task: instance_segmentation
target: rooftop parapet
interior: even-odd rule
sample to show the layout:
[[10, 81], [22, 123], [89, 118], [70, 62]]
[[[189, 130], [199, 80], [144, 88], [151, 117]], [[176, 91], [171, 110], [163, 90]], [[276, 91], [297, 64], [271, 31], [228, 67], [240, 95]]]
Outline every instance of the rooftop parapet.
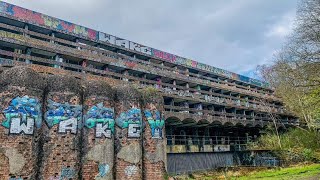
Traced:
[[189, 59], [149, 47], [121, 38], [78, 25], [56, 18], [33, 11], [24, 8], [0, 1], [0, 14], [4, 16], [35, 25], [54, 30], [60, 32], [70, 34], [75, 36], [93, 41], [106, 43], [106, 44], [119, 47], [133, 52], [140, 53], [153, 58], [157, 58], [171, 63], [208, 72], [224, 77], [247, 83], [251, 84], [265, 88], [270, 88], [269, 84], [261, 81], [218, 68]]

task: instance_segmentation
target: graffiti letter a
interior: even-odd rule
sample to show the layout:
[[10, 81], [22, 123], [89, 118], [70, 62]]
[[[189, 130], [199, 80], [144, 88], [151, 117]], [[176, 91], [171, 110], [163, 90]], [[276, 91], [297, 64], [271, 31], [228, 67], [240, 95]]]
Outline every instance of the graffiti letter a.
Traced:
[[67, 131], [69, 131], [73, 134], [76, 134], [77, 132], [77, 120], [76, 118], [72, 118], [67, 120], [61, 121], [59, 123], [59, 128], [58, 132], [61, 133], [67, 133]]

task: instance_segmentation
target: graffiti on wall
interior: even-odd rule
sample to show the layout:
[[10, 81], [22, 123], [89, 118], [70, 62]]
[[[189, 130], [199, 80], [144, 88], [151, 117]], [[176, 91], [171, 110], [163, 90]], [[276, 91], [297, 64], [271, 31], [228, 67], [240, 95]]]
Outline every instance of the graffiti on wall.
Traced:
[[150, 110], [146, 109], [148, 110], [144, 110], [144, 114], [147, 119], [148, 123], [150, 126], [151, 130], [151, 134], [153, 138], [162, 138], [162, 128], [163, 130], [165, 120], [164, 119], [162, 115], [161, 117], [161, 112], [157, 110]]
[[230, 151], [230, 145], [214, 145], [214, 152], [223, 152]]
[[124, 170], [125, 173], [127, 177], [130, 177], [136, 174], [138, 170], [138, 167], [134, 165], [130, 166], [127, 166]]
[[105, 42], [110, 44], [119, 46], [125, 48], [126, 48], [139, 52], [149, 55], [152, 55], [152, 48], [146, 46], [130, 41], [124, 39], [111, 35], [101, 32], [99, 32], [99, 41]]
[[0, 2], [0, 13], [6, 14], [19, 19], [20, 20], [27, 22], [31, 24], [34, 24], [51, 28], [61, 31], [74, 34], [94, 40], [98, 39], [98, 32], [94, 30], [65, 21], [49, 16], [17, 6], [3, 2]]
[[6, 128], [9, 129], [9, 133], [12, 134], [17, 134], [24, 133], [22, 134], [32, 135], [34, 131], [34, 126], [38, 127], [36, 128], [41, 128], [42, 121], [41, 112], [41, 105], [39, 101], [35, 98], [31, 98], [27, 96], [22, 96], [24, 97], [17, 97], [11, 100], [9, 106], [5, 109], [3, 111], [5, 118], [1, 125]]
[[125, 112], [123, 112], [121, 113], [117, 119], [116, 117], [116, 125], [122, 128], [128, 128], [128, 137], [140, 137], [142, 125], [141, 110], [137, 108], [132, 108]]
[[91, 29], [81, 26], [46, 15], [3, 2], [0, 2], [0, 13], [14, 17], [26, 22], [33, 24], [42, 26], [64, 32], [88, 38], [93, 40], [97, 40], [108, 43], [125, 48], [129, 49], [149, 55], [173, 63], [189, 67], [196, 68], [214, 73], [219, 75], [233, 79], [242, 81], [253, 84], [259, 86], [265, 87], [269, 87], [269, 84], [258, 80], [239, 75], [228, 71], [205, 64], [189, 59], [185, 58], [169, 53], [155, 49], [133, 42], [124, 39]]
[[74, 169], [69, 167], [64, 167], [63, 169], [62, 167], [60, 179], [71, 179], [75, 176], [75, 172], [76, 173]]
[[99, 168], [98, 166], [99, 172], [98, 177], [104, 177], [109, 173], [110, 169], [109, 165], [107, 164], [106, 164], [102, 163], [104, 164], [99, 164]]
[[76, 134], [77, 132], [78, 127], [81, 127], [82, 110], [82, 106], [80, 105], [71, 105], [68, 103], [58, 103], [53, 101], [49, 99], [47, 104], [47, 111], [45, 114], [45, 120], [49, 128], [51, 128], [55, 125], [58, 124], [58, 132], [61, 133], [65, 133], [69, 130], [72, 134]]
[[104, 137], [109, 138], [111, 138], [111, 136], [114, 132], [114, 127], [115, 123], [114, 118], [114, 109], [112, 108], [108, 108], [103, 106], [103, 103], [99, 103], [99, 104], [92, 106], [87, 113], [84, 118], [85, 120], [85, 127], [90, 128], [94, 128], [96, 129], [95, 136], [98, 138]]

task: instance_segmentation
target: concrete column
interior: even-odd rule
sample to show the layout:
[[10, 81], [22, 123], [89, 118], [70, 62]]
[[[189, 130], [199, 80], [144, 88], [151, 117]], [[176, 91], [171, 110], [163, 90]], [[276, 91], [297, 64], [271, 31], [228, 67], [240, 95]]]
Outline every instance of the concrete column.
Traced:
[[162, 78], [160, 77], [158, 78], [157, 79], [157, 88], [160, 89], [162, 88], [162, 84], [161, 86], [162, 82]]
[[[28, 30], [28, 25], [25, 25], [24, 29], [27, 30]], [[22, 34], [26, 37], [29, 37], [29, 35], [25, 33]]]
[[189, 83], [186, 83], [186, 92], [189, 92]]
[[70, 76], [63, 76], [53, 75], [48, 78], [48, 92], [46, 98], [45, 114], [44, 116], [47, 126], [45, 126], [44, 131], [45, 140], [43, 144], [43, 149], [44, 153], [42, 157], [40, 173], [40, 179], [82, 179], [79, 177], [80, 163], [80, 158], [82, 143], [81, 135], [82, 119], [82, 88], [79, 80]]
[[[83, 68], [87, 67], [88, 63], [88, 60], [83, 60], [81, 65]], [[82, 69], [82, 73], [85, 73], [84, 69], [83, 71]]]
[[[29, 55], [30, 57], [31, 53], [31, 48], [27, 48], [26, 51], [26, 55]], [[27, 56], [25, 63], [26, 62], [28, 64], [32, 64], [30, 60], [29, 60]]]
[[46, 83], [44, 78], [29, 68], [23, 67], [13, 67], [2, 72], [0, 76], [0, 111], [4, 114], [0, 116], [0, 179], [38, 179], [36, 175], [40, 165], [37, 164], [40, 148], [39, 139], [41, 134], [42, 118], [41, 113], [43, 95]]
[[[126, 70], [121, 74], [125, 75], [128, 75], [128, 70]], [[124, 81], [128, 81], [129, 80], [125, 77], [121, 79]]]
[[[63, 58], [62, 58], [57, 54], [55, 57], [55, 61], [59, 62], [63, 62]], [[60, 70], [61, 66], [57, 65], [54, 65], [55, 68], [59, 68]]]
[[114, 127], [115, 123], [114, 116], [114, 92], [111, 87], [107, 84], [103, 82], [99, 81], [86, 81], [84, 84], [85, 89], [84, 94], [84, 105], [83, 109], [84, 115], [84, 127], [82, 131], [83, 142], [82, 161], [82, 166], [81, 170], [82, 178], [84, 180], [100, 179], [101, 180], [110, 180], [114, 179], [113, 176], [114, 154]]
[[165, 131], [164, 106], [163, 97], [155, 91], [144, 91], [143, 95], [144, 105], [143, 109], [144, 115], [143, 119], [145, 126], [143, 137], [143, 175], [143, 179], [148, 179], [146, 180], [153, 179], [165, 179], [166, 175], [166, 150]]
[[[77, 40], [76, 38], [76, 43], [80, 43], [78, 38]], [[81, 50], [81, 47], [79, 46], [76, 48], [79, 50]]]
[[[52, 37], [54, 38], [55, 37], [55, 33], [52, 33], [51, 36]], [[51, 43], [55, 43], [55, 41], [54, 40], [50, 40]]]
[[[176, 80], [173, 80], [173, 85], [176, 86]], [[176, 87], [173, 87], [173, 90], [176, 90]]]
[[[189, 104], [186, 100], [182, 105], [182, 107], [189, 109]], [[190, 112], [187, 110], [182, 111], [188, 113]]]
[[202, 110], [196, 113], [199, 115], [203, 115], [203, 112], [201, 112], [203, 109], [202, 103], [198, 103], [197, 105], [196, 103], [196, 109], [198, 110]]
[[199, 85], [197, 85], [196, 88], [198, 91], [195, 93], [197, 94], [201, 94], [199, 91], [201, 91], [201, 86]]
[[186, 76], [189, 76], [189, 69], [187, 69], [185, 70]]
[[116, 88], [116, 103], [115, 107], [116, 117], [115, 140], [115, 179], [138, 180], [142, 179], [142, 139], [141, 137], [142, 127], [141, 108], [140, 110], [141, 102], [141, 94], [135, 89], [129, 86], [125, 85], [121, 85]]

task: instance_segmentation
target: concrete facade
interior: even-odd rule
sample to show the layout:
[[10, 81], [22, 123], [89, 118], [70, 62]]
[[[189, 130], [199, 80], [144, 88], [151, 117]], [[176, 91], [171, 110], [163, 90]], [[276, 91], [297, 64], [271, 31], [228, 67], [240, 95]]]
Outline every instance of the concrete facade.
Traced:
[[128, 179], [161, 179], [166, 177], [167, 162], [174, 162], [167, 160], [167, 154], [232, 152], [245, 150], [248, 142], [255, 141], [262, 130], [271, 125], [279, 129], [299, 125], [298, 119], [285, 110], [280, 99], [274, 95], [274, 90], [266, 83], [186, 58], [165, 52], [114, 36], [0, 1], [0, 112], [0, 177], [6, 179]]

